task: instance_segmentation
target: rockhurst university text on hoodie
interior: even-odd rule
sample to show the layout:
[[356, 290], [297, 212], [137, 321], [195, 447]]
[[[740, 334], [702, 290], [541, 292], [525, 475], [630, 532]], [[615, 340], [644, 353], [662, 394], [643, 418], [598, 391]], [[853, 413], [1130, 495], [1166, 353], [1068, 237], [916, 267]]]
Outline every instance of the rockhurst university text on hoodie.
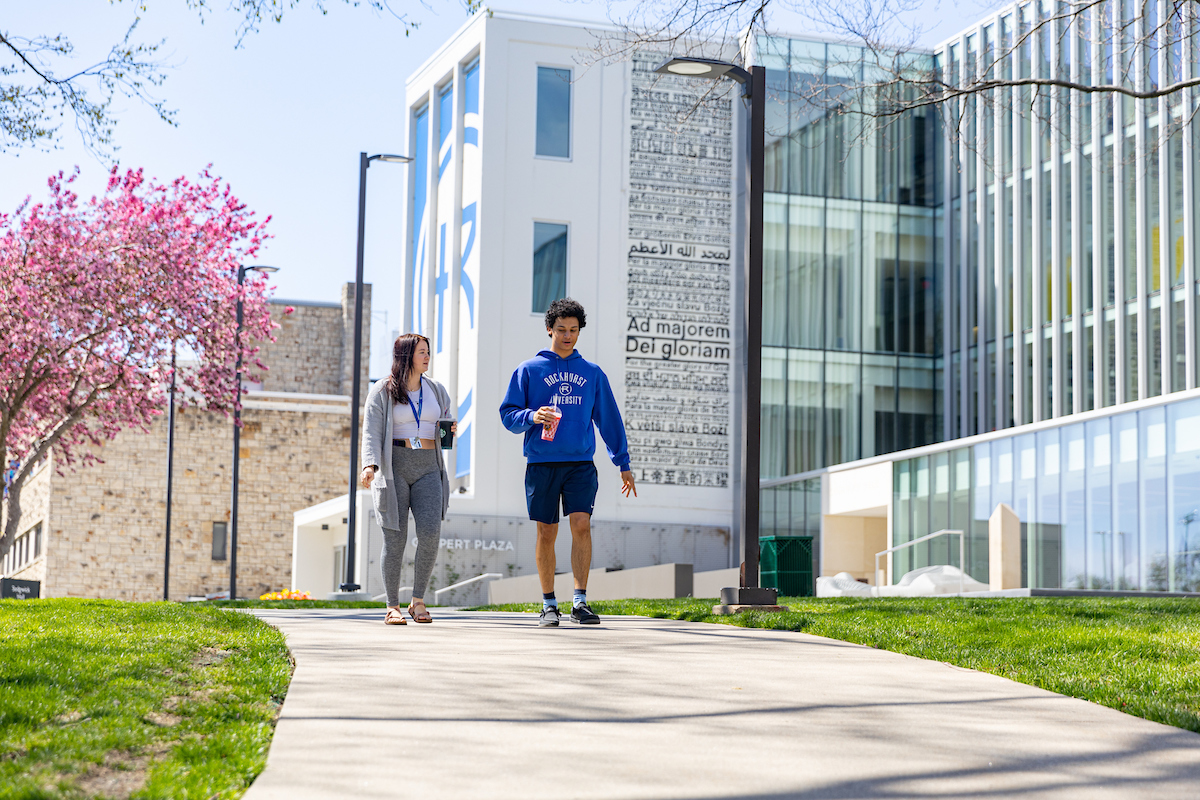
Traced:
[[[549, 350], [543, 350], [533, 358], [522, 363], [514, 372], [500, 409], [503, 425], [513, 433], [524, 433], [524, 454], [530, 463], [589, 461], [593, 460], [596, 444], [593, 423], [598, 427], [613, 464], [623, 471], [630, 470], [630, 460], [626, 435], [620, 412], [606, 375], [598, 366], [587, 361], [575, 350], [565, 359]], [[539, 407], [557, 405], [563, 413], [554, 440], [546, 441], [541, 438], [541, 424], [532, 422], [533, 414]]]

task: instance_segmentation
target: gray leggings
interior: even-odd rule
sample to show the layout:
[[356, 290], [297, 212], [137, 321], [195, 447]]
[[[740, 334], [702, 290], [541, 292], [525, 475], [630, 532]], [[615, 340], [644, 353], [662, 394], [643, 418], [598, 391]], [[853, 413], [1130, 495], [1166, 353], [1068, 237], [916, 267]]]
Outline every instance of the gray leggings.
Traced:
[[443, 504], [441, 475], [437, 465], [435, 452], [431, 449], [416, 450], [393, 446], [392, 452], [393, 470], [393, 483], [397, 496], [399, 515], [405, 530], [383, 529], [383, 545], [381, 566], [388, 606], [399, 605], [399, 585], [407, 536], [407, 521], [410, 508], [416, 524], [417, 542], [412, 594], [413, 598], [423, 598], [432, 572], [438, 551]]

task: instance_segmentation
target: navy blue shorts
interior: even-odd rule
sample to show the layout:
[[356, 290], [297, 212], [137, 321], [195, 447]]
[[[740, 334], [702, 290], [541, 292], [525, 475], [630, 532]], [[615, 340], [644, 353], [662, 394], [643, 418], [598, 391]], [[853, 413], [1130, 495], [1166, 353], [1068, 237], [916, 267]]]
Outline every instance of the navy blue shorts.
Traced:
[[598, 472], [593, 462], [552, 462], [527, 464], [525, 483], [528, 509], [530, 520], [550, 524], [559, 522], [560, 497], [563, 514], [569, 514], [578, 512], [593, 513], [598, 487]]

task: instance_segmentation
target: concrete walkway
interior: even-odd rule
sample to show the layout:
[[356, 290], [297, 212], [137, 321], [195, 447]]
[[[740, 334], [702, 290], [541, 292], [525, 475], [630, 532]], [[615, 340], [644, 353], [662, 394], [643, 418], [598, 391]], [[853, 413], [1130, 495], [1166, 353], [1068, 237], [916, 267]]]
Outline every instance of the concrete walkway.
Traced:
[[246, 800], [505, 798], [558, 800], [562, 798], [1001, 798], [1195, 798], [1200, 792], [1200, 736], [978, 672], [808, 635], [629, 617], [606, 617], [602, 626], [537, 629], [535, 616], [434, 610], [434, 625], [383, 626], [380, 611], [340, 610], [255, 610], [255, 614], [284, 631], [297, 664], [264, 772], [245, 795]]

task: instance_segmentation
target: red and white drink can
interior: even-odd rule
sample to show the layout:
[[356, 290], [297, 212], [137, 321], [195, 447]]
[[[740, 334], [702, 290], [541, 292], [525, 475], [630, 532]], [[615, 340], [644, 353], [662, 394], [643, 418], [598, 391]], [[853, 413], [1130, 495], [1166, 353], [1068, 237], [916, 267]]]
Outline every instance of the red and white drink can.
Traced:
[[553, 406], [554, 411], [554, 415], [551, 421], [544, 423], [541, 435], [542, 440], [549, 441], [553, 441], [562, 416], [562, 410], [557, 406]]

